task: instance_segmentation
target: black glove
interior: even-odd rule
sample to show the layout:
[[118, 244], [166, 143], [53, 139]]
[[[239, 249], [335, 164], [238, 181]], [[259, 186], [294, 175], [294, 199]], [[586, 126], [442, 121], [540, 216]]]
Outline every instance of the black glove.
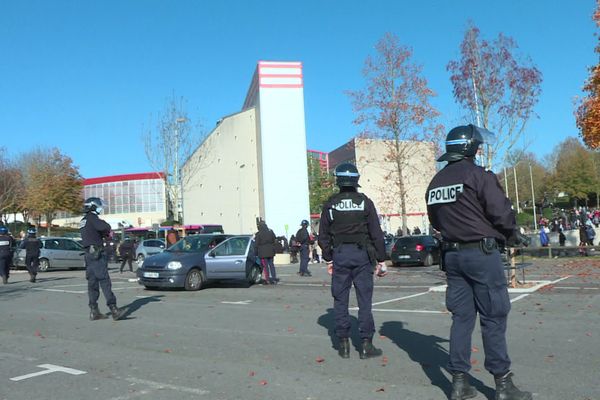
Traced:
[[509, 247], [515, 247], [522, 246], [527, 247], [531, 242], [531, 238], [522, 234], [521, 234], [519, 230], [514, 230], [510, 236], [508, 238], [506, 242], [506, 246]]

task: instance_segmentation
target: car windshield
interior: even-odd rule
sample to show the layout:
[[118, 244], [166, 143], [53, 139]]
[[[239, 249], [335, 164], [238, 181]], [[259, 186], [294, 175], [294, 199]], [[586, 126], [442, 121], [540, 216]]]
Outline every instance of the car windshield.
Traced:
[[210, 249], [224, 239], [219, 237], [207, 236], [187, 236], [176, 243], [170, 247], [167, 251], [174, 252], [204, 252]]

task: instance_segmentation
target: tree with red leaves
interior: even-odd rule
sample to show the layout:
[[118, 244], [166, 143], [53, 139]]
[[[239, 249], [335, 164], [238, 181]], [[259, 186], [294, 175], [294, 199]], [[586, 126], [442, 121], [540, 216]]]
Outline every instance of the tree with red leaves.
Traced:
[[410, 161], [420, 149], [419, 145], [425, 141], [437, 144], [443, 128], [433, 122], [439, 115], [438, 111], [430, 105], [429, 101], [435, 94], [427, 85], [427, 80], [421, 76], [422, 67], [411, 62], [412, 48], [401, 45], [395, 35], [388, 33], [376, 44], [376, 56], [366, 58], [363, 74], [367, 82], [366, 89], [348, 92], [357, 116], [353, 122], [362, 127], [361, 137], [382, 140], [388, 151], [381, 157], [392, 167], [385, 172], [386, 192], [393, 194], [393, 199], [400, 207], [403, 231], [407, 232], [407, 202], [408, 178], [419, 172], [413, 171], [416, 163]]
[[[590, 68], [590, 76], [586, 82], [583, 90], [589, 94], [582, 99], [576, 111], [576, 122], [582, 138], [584, 142], [589, 148], [594, 149], [600, 148], [600, 64]], [[600, 27], [600, 0], [597, 0], [597, 4], [593, 19], [598, 27]], [[595, 47], [595, 52], [600, 54], [600, 44]]]
[[447, 69], [450, 73], [454, 96], [457, 102], [471, 114], [471, 120], [496, 134], [496, 143], [492, 144], [488, 150], [487, 168], [491, 169], [494, 159], [499, 156], [503, 162], [507, 154], [511, 152], [519, 139], [524, 135], [526, 125], [533, 114], [533, 109], [541, 92], [542, 73], [532, 64], [531, 59], [518, 57], [514, 52], [518, 47], [513, 39], [501, 34], [492, 42], [482, 39], [478, 28], [471, 24], [467, 29], [460, 47], [461, 59], [448, 62]]

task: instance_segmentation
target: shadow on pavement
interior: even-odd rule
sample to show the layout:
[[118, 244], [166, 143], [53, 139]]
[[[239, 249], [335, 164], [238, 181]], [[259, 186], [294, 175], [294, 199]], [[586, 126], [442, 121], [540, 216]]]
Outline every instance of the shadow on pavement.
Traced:
[[[426, 375], [430, 380], [432, 385], [439, 387], [446, 395], [449, 399], [451, 391], [451, 382], [444, 373], [449, 356], [447, 350], [441, 346], [442, 342], [447, 344], [448, 340], [434, 335], [425, 335], [405, 328], [405, 323], [398, 321], [389, 321], [383, 323], [380, 329], [380, 334], [385, 336], [392, 340], [398, 347], [406, 352], [411, 360], [419, 364]], [[494, 390], [488, 387], [481, 381], [476, 379], [471, 376], [470, 383], [481, 393], [488, 399], [494, 399]]]
[[163, 295], [154, 295], [156, 296], [151, 296], [143, 298], [139, 298], [135, 300], [131, 303], [121, 308], [125, 309], [125, 312], [121, 318], [121, 320], [128, 319], [135, 319], [133, 318], [129, 318], [129, 316], [145, 305], [152, 302], [161, 302], [160, 298], [165, 296]]
[[[334, 312], [333, 308], [329, 308], [326, 313], [320, 316], [317, 321], [319, 325], [320, 325], [328, 330], [328, 334], [331, 340], [332, 348], [337, 350], [338, 344], [338, 339], [335, 332], [335, 323]], [[359, 351], [361, 344], [361, 340], [358, 333], [358, 321], [356, 317], [350, 315], [351, 323], [351, 335], [350, 339], [354, 348]]]

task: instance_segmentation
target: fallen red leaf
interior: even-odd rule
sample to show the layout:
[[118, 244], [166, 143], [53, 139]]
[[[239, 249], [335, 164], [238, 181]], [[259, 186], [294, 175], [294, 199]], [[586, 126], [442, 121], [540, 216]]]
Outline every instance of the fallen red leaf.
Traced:
[[255, 371], [249, 371], [248, 376], [251, 377], [255, 376], [256, 372], [255, 374]]
[[288, 333], [294, 333], [295, 331], [296, 330], [292, 327], [288, 327], [287, 329]]
[[586, 336], [592, 336], [592, 333], [590, 332], [586, 332]]
[[479, 352], [479, 350], [477, 346], [472, 346], [472, 352]]
[[265, 380], [262, 380], [258, 383], [263, 386], [264, 386], [268, 384], [269, 383]]
[[167, 348], [167, 349], [164, 350], [165, 353], [172, 353], [172, 349]]
[[326, 360], [324, 358], [319, 356], [320, 357], [318, 357], [314, 360], [318, 363], [322, 363]]
[[476, 359], [471, 359], [471, 365], [476, 365], [478, 364], [478, 360]]
[[377, 392], [384, 392], [385, 390], [385, 388], [383, 387], [381, 387], [375, 390]]

